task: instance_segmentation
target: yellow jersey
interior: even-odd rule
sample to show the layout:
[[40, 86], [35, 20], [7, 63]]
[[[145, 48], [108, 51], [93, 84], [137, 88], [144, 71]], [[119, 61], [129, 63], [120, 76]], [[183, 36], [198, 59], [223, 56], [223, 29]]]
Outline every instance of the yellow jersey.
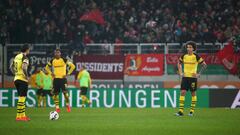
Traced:
[[14, 80], [14, 81], [17, 80], [21, 80], [27, 82], [28, 82], [27, 78], [24, 73], [23, 71], [22, 64], [25, 63], [28, 65], [29, 65], [29, 61], [27, 57], [22, 53], [21, 53], [17, 55], [16, 55], [13, 62], [14, 66], [15, 75]]
[[192, 75], [197, 73], [197, 68], [199, 63], [202, 63], [204, 60], [198, 55], [194, 53], [192, 55], [186, 54], [182, 55], [179, 59], [179, 62], [183, 64], [183, 71], [184, 77], [195, 77]]
[[[57, 78], [64, 78], [64, 76], [68, 75], [66, 74], [70, 75], [73, 71], [75, 69], [75, 65], [71, 62], [64, 58], [58, 58], [60, 59], [55, 58], [53, 59], [49, 62], [48, 63], [45, 68], [47, 71], [48, 72], [51, 74], [52, 74], [50, 67], [52, 67], [53, 73], [56, 79]], [[67, 71], [67, 64], [70, 68], [67, 74]]]

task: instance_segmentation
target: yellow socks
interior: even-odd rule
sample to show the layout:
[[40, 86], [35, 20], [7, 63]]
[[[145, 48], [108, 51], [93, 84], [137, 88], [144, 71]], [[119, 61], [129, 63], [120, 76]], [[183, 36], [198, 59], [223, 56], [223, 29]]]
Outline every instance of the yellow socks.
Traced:
[[184, 106], [185, 96], [180, 96], [179, 101], [179, 111], [183, 113], [184, 109]]
[[18, 118], [27, 116], [25, 114], [25, 103], [26, 97], [20, 96], [19, 95], [17, 106], [17, 116], [16, 117]]
[[197, 97], [196, 96], [192, 96], [192, 100], [191, 105], [190, 112], [194, 113], [195, 108], [197, 100]]
[[53, 95], [53, 99], [55, 104], [55, 106], [58, 110], [59, 106], [59, 95]]

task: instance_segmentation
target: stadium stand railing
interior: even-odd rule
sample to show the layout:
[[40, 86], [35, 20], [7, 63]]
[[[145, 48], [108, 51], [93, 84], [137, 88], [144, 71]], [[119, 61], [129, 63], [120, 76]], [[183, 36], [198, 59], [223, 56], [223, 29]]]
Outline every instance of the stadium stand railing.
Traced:
[[[127, 43], [119, 44], [104, 44], [100, 43], [102, 44], [87, 44], [84, 49], [85, 50], [81, 53], [87, 54], [108, 55], [120, 54], [124, 55], [129, 54], [143, 54], [156, 53], [171, 54], [182, 53], [184, 49], [184, 47], [183, 49], [184, 44], [176, 43], [131, 43], [125, 44]], [[80, 49], [76, 48], [72, 49], [71, 48], [69, 44], [33, 44], [31, 45], [32, 53], [35, 54], [45, 52], [49, 57], [53, 56], [53, 52], [56, 48], [60, 48], [65, 55], [71, 56], [78, 50]], [[197, 53], [200, 53], [213, 54], [217, 52], [227, 44], [228, 43], [197, 43]], [[209, 65], [208, 68], [203, 74], [210, 75], [227, 75], [228, 71], [221, 65]], [[23, 44], [7, 44], [6, 47], [7, 53], [5, 53], [5, 61], [7, 61], [7, 57], [8, 53], [11, 53], [19, 50], [19, 47]], [[170, 65], [166, 64], [166, 57], [165, 59], [165, 71], [165, 75], [173, 75], [177, 73], [176, 70], [176, 65]], [[1, 57], [0, 55], [0, 61], [1, 59], [2, 55]], [[5, 69], [7, 68], [6, 66]]]

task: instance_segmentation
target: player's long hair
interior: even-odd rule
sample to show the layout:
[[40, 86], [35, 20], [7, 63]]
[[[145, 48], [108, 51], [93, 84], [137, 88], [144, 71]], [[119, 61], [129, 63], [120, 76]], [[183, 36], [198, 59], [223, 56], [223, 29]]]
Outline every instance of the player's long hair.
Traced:
[[193, 47], [193, 51], [196, 51], [196, 42], [192, 41], [188, 41], [188, 43], [187, 41], [184, 47], [186, 51], [187, 47], [187, 45], [191, 45]]

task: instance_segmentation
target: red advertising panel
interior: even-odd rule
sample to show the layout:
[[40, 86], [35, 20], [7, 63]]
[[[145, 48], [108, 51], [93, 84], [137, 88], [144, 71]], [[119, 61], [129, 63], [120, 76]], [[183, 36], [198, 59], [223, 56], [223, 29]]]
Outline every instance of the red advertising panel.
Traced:
[[136, 54], [134, 55], [127, 55], [125, 61], [125, 74], [129, 75], [130, 76], [158, 76], [163, 75], [164, 71], [163, 67], [164, 63], [164, 55], [162, 54]]
[[[219, 59], [216, 54], [200, 54], [200, 56], [204, 59], [207, 64], [221, 64], [221, 61]], [[167, 64], [177, 64], [178, 60], [181, 55], [182, 54], [166, 54], [166, 58]]]
[[83, 55], [79, 56], [74, 56], [74, 62], [76, 65], [76, 67], [77, 75], [80, 70], [83, 64], [85, 65], [87, 69], [90, 73], [92, 78], [95, 79], [122, 79], [123, 77], [124, 62], [125, 58], [123, 55]]

